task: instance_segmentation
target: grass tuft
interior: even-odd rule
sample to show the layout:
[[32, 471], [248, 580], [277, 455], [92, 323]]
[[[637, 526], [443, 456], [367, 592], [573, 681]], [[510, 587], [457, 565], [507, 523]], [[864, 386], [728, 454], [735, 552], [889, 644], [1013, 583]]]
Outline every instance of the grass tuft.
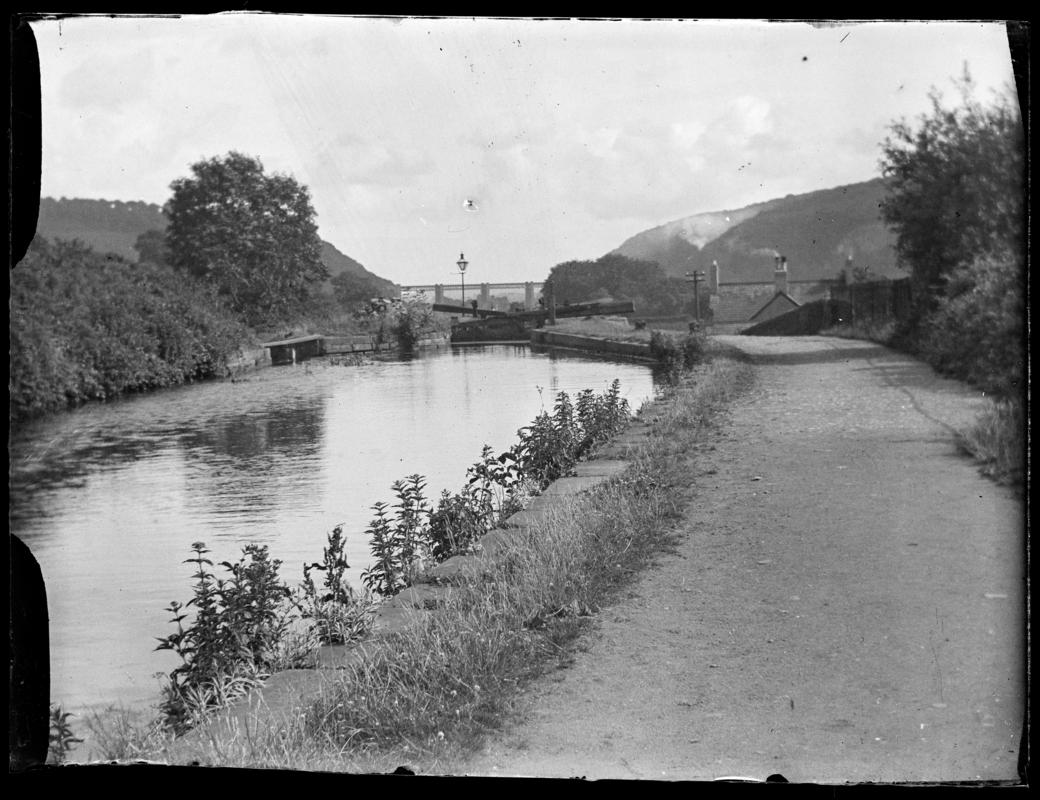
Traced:
[[1001, 484], [1022, 489], [1026, 463], [1026, 431], [1027, 421], [1022, 403], [1008, 400], [997, 400], [990, 402], [971, 427], [959, 433], [958, 444], [962, 450], [974, 457], [980, 463], [981, 471]]

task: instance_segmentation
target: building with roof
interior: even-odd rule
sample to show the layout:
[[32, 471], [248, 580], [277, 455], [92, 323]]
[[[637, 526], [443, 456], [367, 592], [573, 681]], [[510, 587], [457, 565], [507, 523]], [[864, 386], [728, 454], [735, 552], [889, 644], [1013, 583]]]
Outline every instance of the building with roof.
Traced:
[[721, 324], [761, 322], [792, 310], [808, 302], [829, 297], [830, 286], [836, 281], [830, 279], [790, 280], [787, 258], [778, 254], [775, 258], [772, 281], [732, 282], [721, 280], [721, 269], [715, 260], [708, 271], [707, 284], [714, 323]]

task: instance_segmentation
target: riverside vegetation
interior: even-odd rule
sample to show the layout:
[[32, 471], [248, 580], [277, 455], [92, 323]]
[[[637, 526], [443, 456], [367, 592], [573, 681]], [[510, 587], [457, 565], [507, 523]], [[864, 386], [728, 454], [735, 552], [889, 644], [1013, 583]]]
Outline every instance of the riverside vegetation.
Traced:
[[[240, 351], [266, 341], [322, 330], [331, 335], [368, 334], [380, 343], [394, 341], [407, 349], [435, 324], [430, 314], [414, 304], [367, 299], [393, 285], [344, 272], [329, 279], [308, 190], [289, 176], [265, 173], [259, 160], [235, 152], [191, 165], [192, 177], [175, 179], [164, 212], [169, 224], [165, 231], [149, 230], [136, 238], [137, 260], [95, 251], [80, 241], [34, 239], [25, 255], [10, 272], [10, 418], [20, 420], [99, 400], [228, 374]], [[86, 201], [88, 211], [99, 207]]]
[[434, 508], [425, 495], [425, 477], [413, 474], [393, 485], [397, 504], [377, 503], [366, 536], [372, 545], [373, 565], [362, 574], [364, 589], [358, 593], [346, 581], [345, 536], [339, 526], [329, 534], [322, 562], [304, 565], [302, 584], [292, 590], [279, 578], [280, 561], [271, 558], [266, 546], [246, 545], [238, 562], [220, 562], [225, 577], [218, 576], [205, 544], [197, 541], [187, 562], [194, 566], [193, 597], [187, 603], [173, 602], [167, 608], [178, 630], [160, 639], [158, 648], [174, 651], [182, 661], [167, 677], [160, 706], [161, 726], [178, 733], [197, 725], [212, 708], [224, 706], [277, 670], [313, 665], [318, 646], [358, 641], [367, 632], [377, 598], [389, 598], [413, 583], [427, 566], [476, 548], [479, 538], [502, 519], [522, 507], [523, 499], [568, 472], [575, 463], [627, 425], [631, 412], [616, 380], [602, 395], [585, 389], [572, 400], [566, 392], [557, 394], [552, 411], [544, 411], [518, 434], [518, 442], [497, 457], [486, 445], [479, 461], [468, 469], [466, 485], [458, 492], [443, 492]]
[[[555, 517], [536, 528], [518, 531], [491, 573], [454, 585], [444, 606], [403, 630], [366, 643], [356, 663], [337, 671], [285, 731], [258, 731], [226, 741], [193, 737], [176, 738], [168, 719], [147, 726], [133, 725], [126, 715], [91, 720], [98, 747], [105, 758], [148, 758], [171, 762], [319, 770], [390, 771], [401, 764], [434, 771], [466, 753], [509, 712], [521, 684], [562, 662], [592, 613], [610, 603], [631, 576], [671, 542], [673, 523], [679, 518], [686, 483], [682, 465], [685, 453], [717, 410], [750, 379], [750, 366], [720, 354], [698, 368], [696, 378], [685, 372], [668, 389], [651, 438], [636, 451], [631, 469], [603, 485], [561, 504]], [[364, 591], [336, 605], [368, 608], [377, 594], [397, 591], [415, 577], [421, 564], [479, 546], [479, 536], [531, 492], [562, 474], [627, 422], [628, 412], [615, 387], [600, 397], [584, 391], [574, 400], [558, 394], [552, 411], [544, 411], [521, 435], [518, 444], [497, 458], [486, 450], [470, 470], [466, 487], [456, 494], [444, 493], [435, 507], [424, 497], [422, 476], [410, 476], [396, 484], [397, 504], [379, 508], [368, 533], [383, 531], [372, 543], [382, 556], [366, 575]], [[235, 652], [245, 654], [250, 636], [244, 633]]]

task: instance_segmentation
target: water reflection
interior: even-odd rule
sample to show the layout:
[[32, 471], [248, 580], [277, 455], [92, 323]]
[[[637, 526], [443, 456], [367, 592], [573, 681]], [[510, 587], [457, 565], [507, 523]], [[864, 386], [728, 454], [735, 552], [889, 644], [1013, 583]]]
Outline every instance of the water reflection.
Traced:
[[207, 421], [196, 430], [180, 437], [178, 444], [186, 459], [185, 488], [192, 502], [216, 509], [218, 514], [243, 520], [260, 519], [274, 508], [304, 508], [311, 503], [306, 486], [298, 487], [301, 478], [321, 453], [325, 419], [325, 404], [319, 397], [284, 408], [271, 406], [261, 414], [240, 414]]

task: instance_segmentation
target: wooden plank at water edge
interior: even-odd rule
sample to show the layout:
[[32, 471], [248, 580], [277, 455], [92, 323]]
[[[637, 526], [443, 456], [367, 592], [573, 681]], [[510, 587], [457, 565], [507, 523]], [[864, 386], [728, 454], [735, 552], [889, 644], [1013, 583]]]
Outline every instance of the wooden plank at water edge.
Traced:
[[323, 355], [325, 351], [325, 336], [318, 334], [315, 334], [264, 343], [262, 347], [270, 349], [272, 365], [294, 364], [311, 358]]

